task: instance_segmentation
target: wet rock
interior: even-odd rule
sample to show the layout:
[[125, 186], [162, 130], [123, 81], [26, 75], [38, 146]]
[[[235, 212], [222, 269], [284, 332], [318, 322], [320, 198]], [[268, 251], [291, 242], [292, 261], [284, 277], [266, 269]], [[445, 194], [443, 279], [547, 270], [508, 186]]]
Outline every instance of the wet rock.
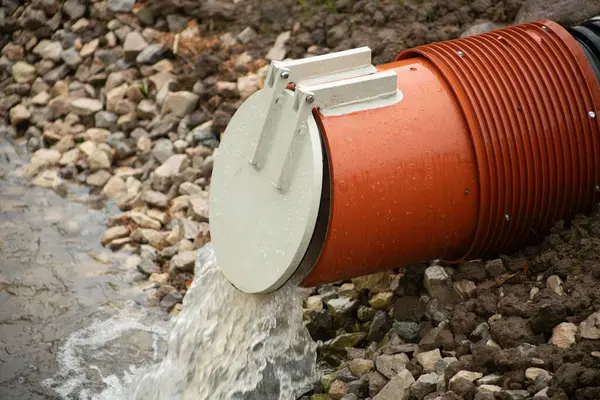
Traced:
[[436, 373], [427, 373], [429, 374], [424, 374], [419, 377], [416, 382], [411, 385], [410, 390], [412, 397], [416, 398], [417, 400], [421, 400], [428, 394], [436, 391], [437, 388], [438, 376]]
[[183, 91], [177, 92], [172, 92], [168, 94], [163, 105], [162, 113], [167, 113], [171, 112], [175, 115], [179, 117], [183, 117], [193, 112], [199, 100], [199, 96], [191, 92]]
[[183, 301], [183, 296], [179, 291], [175, 290], [173, 290], [161, 299], [160, 304], [161, 309], [168, 312], [175, 307], [175, 305]]
[[34, 81], [37, 76], [37, 73], [35, 67], [25, 62], [19, 61], [14, 64], [11, 69], [12, 75], [14, 79], [17, 83], [28, 83]]
[[373, 396], [373, 400], [408, 400], [410, 396], [410, 387], [415, 381], [411, 373], [407, 370], [403, 370], [392, 378], [374, 398]]
[[579, 325], [580, 336], [585, 339], [589, 339], [594, 340], [600, 339], [600, 311], [592, 314], [584, 321]]
[[136, 31], [131, 31], [133, 32], [128, 33], [125, 39], [123, 46], [123, 50], [125, 59], [130, 62], [136, 61], [137, 56], [149, 45], [140, 33]]
[[575, 24], [596, 16], [600, 14], [600, 3], [593, 1], [585, 1], [557, 0], [550, 2], [542, 0], [526, 0], [521, 7], [513, 23], [518, 24], [545, 19], [553, 20], [561, 24], [568, 25]]
[[387, 355], [381, 355], [376, 358], [375, 364], [378, 371], [382, 374], [388, 378], [392, 378], [401, 371], [406, 370], [406, 365], [410, 360], [406, 354], [400, 353], [401, 354]]
[[315, 295], [313, 296], [309, 296], [305, 301], [305, 307], [309, 312], [313, 313], [317, 313], [323, 310], [323, 302], [321, 296]]
[[156, 207], [162, 208], [166, 208], [168, 204], [168, 198], [162, 193], [152, 190], [148, 190], [144, 192], [143, 191], [141, 199], [145, 202]]
[[389, 292], [380, 292], [382, 293], [377, 293], [369, 300], [369, 304], [376, 310], [384, 310], [389, 308], [393, 299], [393, 293]]
[[103, 109], [103, 105], [101, 101], [95, 99], [85, 98], [79, 98], [71, 102], [70, 106], [71, 112], [81, 116], [90, 116]]
[[342, 350], [348, 347], [355, 347], [359, 343], [365, 338], [366, 334], [362, 332], [357, 333], [349, 333], [340, 335], [335, 338], [331, 341], [329, 345], [334, 349]]
[[422, 366], [424, 372], [434, 372], [436, 369], [436, 363], [442, 359], [441, 354], [439, 349], [435, 349], [430, 351], [420, 353], [415, 357], [418, 364]]
[[360, 378], [370, 372], [374, 369], [374, 364], [372, 360], [362, 359], [356, 359], [352, 360], [348, 362], [348, 367], [353, 374]]
[[116, 239], [122, 238], [128, 236], [130, 232], [128, 228], [124, 226], [115, 226], [107, 229], [104, 233], [101, 238], [101, 244], [105, 245], [111, 242]]
[[534, 334], [527, 320], [520, 317], [512, 316], [505, 318], [501, 318], [491, 323], [490, 333], [493, 340], [499, 344], [502, 348], [515, 347], [524, 342], [531, 343], [535, 343]]
[[369, 329], [367, 340], [372, 341], [378, 341], [382, 340], [386, 333], [390, 330], [391, 326], [390, 318], [386, 312], [382, 311], [377, 311], [373, 317], [371, 314], [374, 310], [371, 308], [364, 307], [360, 307], [358, 311], [358, 316], [359, 320], [367, 321], [372, 319]]
[[451, 303], [455, 298], [455, 294], [452, 285], [450, 277], [442, 266], [436, 265], [427, 268], [425, 271], [424, 279], [423, 283], [425, 288], [431, 297], [439, 299], [443, 303]]
[[419, 324], [414, 322], [406, 321], [395, 321], [393, 324], [393, 328], [397, 335], [406, 341], [415, 343], [414, 342], [418, 341], [420, 328]]

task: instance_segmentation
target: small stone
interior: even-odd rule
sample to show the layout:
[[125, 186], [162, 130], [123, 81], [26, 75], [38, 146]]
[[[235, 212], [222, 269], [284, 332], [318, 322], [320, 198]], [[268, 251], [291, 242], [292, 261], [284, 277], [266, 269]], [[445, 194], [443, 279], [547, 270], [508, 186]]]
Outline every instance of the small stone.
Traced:
[[97, 49], [99, 45], [99, 39], [94, 39], [83, 45], [79, 53], [80, 57], [85, 58], [93, 54]]
[[167, 312], [174, 308], [176, 304], [180, 303], [183, 299], [183, 295], [178, 291], [174, 290], [176, 291], [172, 291], [162, 298], [160, 302], [160, 307]]
[[429, 267], [425, 270], [424, 281], [424, 286], [431, 297], [439, 299], [442, 303], [449, 303], [453, 301], [455, 297], [450, 277], [442, 266], [434, 265]]
[[169, 275], [168, 273], [152, 273], [149, 277], [149, 282], [155, 283], [162, 286], [167, 284], [168, 283]]
[[526, 369], [525, 373], [525, 377], [531, 381], [535, 381], [538, 376], [542, 376], [542, 377], [547, 379], [548, 381], [551, 377], [551, 376], [549, 372], [543, 369], [534, 367], [531, 367]]
[[464, 379], [468, 380], [469, 382], [473, 382], [483, 377], [483, 374], [479, 372], [475, 372], [464, 370], [460, 370], [462, 371], [458, 371], [450, 380], [449, 383], [451, 383], [457, 379], [461, 378]]
[[109, 130], [98, 128], [89, 128], [85, 133], [86, 138], [98, 144], [102, 143], [106, 143], [109, 139], [111, 134]]
[[488, 394], [492, 394], [493, 396], [493, 393], [499, 392], [503, 389], [502, 388], [498, 386], [489, 384], [483, 384], [478, 387], [478, 391], [481, 393]]
[[161, 208], [166, 208], [168, 204], [168, 198], [162, 193], [156, 191], [150, 190], [146, 190], [148, 191], [143, 192], [141, 199], [145, 202], [151, 205]]
[[549, 400], [550, 397], [549, 397], [547, 393], [549, 388], [547, 387], [538, 392], [534, 395], [533, 400]]
[[190, 182], [183, 182], [179, 187], [179, 194], [184, 195], [194, 196], [195, 195], [201, 195], [205, 192], [204, 191], [201, 187]]
[[284, 59], [287, 52], [285, 45], [291, 36], [291, 31], [285, 31], [278, 35], [272, 48], [270, 49], [265, 57], [267, 60], [276, 61], [280, 61]]
[[86, 183], [91, 186], [100, 187], [104, 186], [109, 179], [110, 179], [111, 175], [108, 171], [104, 170], [99, 170], [89, 175], [86, 179]]
[[132, 239], [138, 242], [143, 243], [148, 243], [157, 248], [161, 247], [164, 243], [166, 235], [166, 232], [162, 232], [157, 230], [144, 228], [137, 228], [131, 235]]
[[173, 150], [173, 146], [172, 142], [168, 139], [159, 139], [155, 144], [152, 150], [152, 154], [156, 160], [160, 162], [161, 164], [168, 160], [174, 153]]
[[118, 176], [112, 176], [106, 183], [102, 191], [102, 193], [112, 200], [116, 200], [116, 199], [124, 194], [127, 190], [126, 185], [122, 178]]
[[51, 41], [44, 39], [39, 42], [37, 46], [33, 49], [33, 53], [44, 59], [53, 60], [51, 61], [57, 62], [61, 60], [61, 53], [63, 49], [59, 41]]
[[71, 102], [70, 106], [71, 112], [81, 116], [90, 116], [103, 109], [103, 105], [101, 101], [95, 99], [85, 98], [79, 98]]
[[170, 157], [154, 171], [152, 178], [152, 186], [155, 190], [166, 191], [170, 186], [173, 178], [177, 176], [187, 165], [187, 155], [183, 154], [175, 154]]
[[330, 397], [335, 400], [338, 400], [345, 396], [347, 390], [346, 383], [340, 380], [334, 380], [336, 381], [332, 382], [331, 386], [328, 392]]
[[410, 396], [410, 387], [415, 381], [411, 373], [407, 370], [403, 370], [391, 379], [389, 383], [372, 399], [375, 400], [408, 400]]
[[162, 224], [166, 224], [168, 221], [168, 216], [165, 212], [155, 209], [150, 209], [146, 211], [146, 214], [150, 217], [158, 221]]
[[144, 274], [145, 275], [150, 275], [161, 272], [158, 266], [150, 259], [146, 258], [142, 258], [137, 266], [138, 271]]
[[151, 218], [143, 213], [139, 212], [133, 212], [133, 210], [130, 214], [131, 219], [141, 228], [146, 228], [159, 230], [161, 227], [161, 223], [158, 221]]
[[410, 362], [410, 360], [407, 355], [403, 353], [391, 355], [381, 355], [376, 358], [375, 364], [378, 371], [388, 378], [392, 378], [400, 372], [406, 369], [406, 364]]
[[309, 296], [305, 301], [305, 308], [309, 311], [315, 313], [317, 313], [323, 310], [323, 302], [321, 296], [317, 295], [313, 295], [315, 296]]
[[123, 51], [125, 56], [125, 60], [131, 62], [135, 61], [139, 53], [143, 51], [148, 45], [148, 44], [142, 35], [137, 31], [133, 31], [128, 33], [125, 39], [123, 46]]
[[495, 374], [492, 374], [484, 376], [483, 377], [477, 380], [477, 385], [484, 386], [490, 386], [499, 384], [503, 381], [503, 377], [501, 375]]
[[183, 117], [193, 112], [199, 100], [199, 96], [191, 92], [183, 91], [177, 92], [172, 92], [168, 94], [163, 105], [162, 112], [164, 114], [171, 112], [179, 117]]
[[88, 165], [91, 170], [106, 169], [110, 169], [112, 163], [108, 154], [104, 151], [98, 148], [88, 157]]
[[463, 300], [467, 300], [473, 297], [475, 293], [477, 288], [474, 282], [469, 280], [464, 280], [464, 279], [454, 283], [454, 289]]
[[219, 95], [223, 97], [230, 98], [239, 96], [238, 95], [237, 85], [235, 82], [221, 81], [217, 81], [215, 85], [216, 90]]
[[242, 76], [238, 78], [237, 85], [237, 91], [239, 95], [242, 99], [246, 99], [252, 95], [252, 94], [261, 89], [263, 82], [261, 77], [255, 74], [250, 75]]
[[524, 390], [508, 390], [504, 392], [508, 397], [511, 400], [525, 400], [529, 398], [530, 398], [530, 394], [528, 391]]
[[85, 14], [86, 8], [86, 3], [82, 2], [78, 0], [66, 0], [62, 5], [63, 10], [72, 20], [76, 20], [80, 18]]
[[417, 362], [423, 367], [423, 372], [434, 372], [436, 369], [436, 365], [438, 361], [442, 359], [439, 349], [435, 349], [430, 351], [419, 353], [416, 357]]
[[12, 42], [8, 42], [2, 49], [1, 54], [5, 56], [11, 61], [19, 61], [24, 59], [25, 54], [23, 46]]
[[158, 110], [156, 104], [151, 100], [147, 99], [143, 99], [138, 104], [136, 109], [138, 117], [142, 119], [152, 119], [158, 114]]
[[165, 48], [160, 44], [150, 44], [137, 55], [136, 60], [137, 64], [154, 64], [160, 60], [165, 52]]
[[576, 338], [578, 331], [578, 326], [572, 323], [563, 322], [556, 326], [552, 331], [552, 335], [548, 343], [561, 348], [567, 348], [576, 342]]
[[421, 400], [428, 394], [433, 392], [437, 390], [438, 375], [435, 373], [431, 373], [427, 374], [424, 374], [419, 377], [418, 380], [411, 385], [410, 390], [413, 397], [419, 400]]
[[122, 238], [128, 236], [130, 232], [128, 228], [124, 226], [115, 226], [108, 229], [105, 232], [102, 236], [101, 241], [102, 244], [105, 245], [116, 239]]
[[108, 0], [107, 5], [108, 9], [114, 12], [122, 12], [124, 13], [131, 12], [133, 7], [135, 3], [135, 0]]
[[419, 324], [414, 322], [408, 321], [395, 321], [393, 325], [394, 331], [403, 339], [409, 342], [418, 342], [420, 328]]
[[196, 258], [196, 251], [187, 251], [178, 254], [171, 259], [169, 266], [169, 270], [172, 272], [193, 272]]
[[63, 166], [71, 164], [75, 164], [80, 158], [81, 157], [81, 153], [79, 149], [72, 149], [68, 151], [64, 153], [63, 153], [59, 161], [59, 165]]
[[33, 81], [37, 78], [37, 73], [35, 67], [23, 61], [20, 61], [15, 63], [12, 67], [11, 71], [15, 82], [20, 83], [28, 83]]
[[389, 290], [390, 278], [389, 280], [390, 274], [389, 272], [382, 272], [364, 276], [356, 278], [352, 278], [352, 282], [355, 286], [355, 290], [360, 291], [364, 290], [368, 290], [372, 293], [384, 292]]
[[579, 328], [581, 337], [585, 339], [589, 339], [594, 340], [600, 339], [600, 311], [592, 314], [584, 321], [580, 324]]
[[31, 103], [38, 106], [44, 106], [48, 104], [50, 100], [50, 96], [48, 92], [44, 91], [42, 91], [36, 95], [31, 99]]
[[208, 200], [203, 196], [196, 196], [198, 195], [190, 197], [189, 202], [189, 206], [190, 214], [195, 221], [202, 222], [209, 222], [209, 204]]
[[240, 43], [245, 44], [246, 44], [257, 37], [258, 35], [251, 27], [247, 27], [241, 31], [236, 37], [236, 38]]
[[45, 167], [57, 164], [61, 157], [61, 153], [54, 149], [40, 149], [35, 152], [31, 158], [31, 164], [40, 167]]
[[348, 367], [353, 374], [360, 378], [373, 370], [374, 364], [372, 360], [362, 359], [357, 359], [352, 360], [348, 362]]
[[381, 292], [375, 294], [369, 301], [369, 303], [374, 309], [379, 310], [384, 310], [389, 308], [393, 299], [393, 292]]
[[168, 235], [167, 234], [166, 240], [169, 244], [174, 245], [180, 241], [184, 236], [184, 230], [181, 223], [177, 223], [175, 226]]
[[546, 284], [549, 290], [550, 290], [560, 296], [564, 296], [563, 286], [563, 282], [561, 278], [556, 275], [551, 275], [547, 280]]
[[347, 347], [354, 347], [364, 339], [367, 333], [359, 332], [357, 333], [348, 333], [340, 335], [335, 338], [331, 341], [329, 345], [334, 349], [343, 350]]
[[9, 114], [11, 123], [14, 127], [24, 122], [28, 121], [31, 116], [30, 111], [24, 105], [20, 104], [15, 106], [11, 109]]
[[73, 47], [69, 49], [62, 51], [60, 56], [64, 63], [68, 65], [70, 67], [74, 69], [82, 62], [82, 58], [80, 56], [78, 51]]

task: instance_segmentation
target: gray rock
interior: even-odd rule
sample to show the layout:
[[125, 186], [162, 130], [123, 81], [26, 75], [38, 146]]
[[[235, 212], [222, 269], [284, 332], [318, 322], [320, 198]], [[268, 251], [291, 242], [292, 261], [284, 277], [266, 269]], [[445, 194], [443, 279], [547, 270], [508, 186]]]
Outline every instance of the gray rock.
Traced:
[[157, 260], [157, 252], [155, 248], [149, 245], [141, 245], [140, 248], [140, 258], [145, 259], [147, 259], [154, 262]]
[[160, 270], [158, 266], [151, 260], [142, 258], [138, 264], [137, 266], [137, 270], [142, 273], [149, 276], [151, 274], [160, 272]]
[[63, 49], [60, 42], [56, 41], [50, 41], [45, 39], [41, 41], [33, 48], [33, 53], [44, 59], [48, 59], [56, 62], [60, 61]]
[[175, 154], [170, 157], [160, 166], [155, 170], [152, 176], [152, 186], [155, 190], [162, 191], [168, 190], [173, 180], [181, 171], [185, 169], [188, 164], [187, 155], [183, 154]]
[[171, 273], [176, 272], [191, 272], [194, 270], [194, 266], [196, 258], [196, 251], [192, 250], [193, 251], [187, 251], [181, 252], [173, 257], [170, 262], [169, 266], [169, 270]]
[[41, 10], [36, 9], [32, 7], [27, 7], [21, 15], [20, 18], [20, 24], [24, 29], [35, 30], [39, 28], [45, 24], [47, 19], [45, 13]]
[[372, 399], [375, 400], [408, 400], [410, 396], [410, 386], [415, 382], [414, 378], [411, 373], [407, 370], [403, 370], [391, 379], [389, 383]]
[[170, 32], [177, 33], [185, 29], [188, 21], [187, 17], [180, 14], [169, 14], [166, 18], [168, 27]]
[[160, 300], [160, 308], [168, 312], [175, 307], [176, 304], [181, 303], [183, 299], [183, 296], [179, 291], [175, 290], [170, 292]]
[[396, 321], [393, 325], [394, 330], [400, 337], [406, 341], [414, 343], [418, 340], [419, 336], [420, 327], [418, 323], [407, 321]]
[[452, 302], [455, 298], [455, 294], [450, 277], [442, 266], [434, 265], [429, 267], [425, 270], [424, 281], [424, 285], [430, 296], [438, 299], [443, 303], [447, 303]]
[[66, 77], [70, 73], [70, 68], [66, 64], [62, 64], [46, 72], [43, 76], [43, 80], [49, 84], [53, 84], [58, 81]]
[[484, 385], [494, 385], [501, 384], [503, 380], [503, 376], [496, 374], [492, 374], [484, 376], [476, 381], [477, 385], [481, 386]]
[[564, 25], [569, 25], [578, 23], [590, 18], [600, 15], [600, 2], [596, 1], [580, 0], [556, 0], [552, 1], [540, 0], [528, 0], [525, 1], [515, 19], [514, 24], [519, 24], [527, 22], [531, 22], [544, 19], [548, 19]]
[[155, 159], [161, 163], [161, 164], [168, 160], [173, 154], [173, 146], [172, 142], [168, 139], [159, 139], [155, 144], [151, 152]]
[[442, 359], [441, 354], [439, 349], [435, 349], [433, 350], [419, 353], [416, 357], [417, 362], [423, 367], [424, 372], [432, 372], [436, 370], [436, 365], [438, 361]]
[[151, 100], [147, 99], [143, 99], [137, 106], [137, 114], [139, 118], [144, 119], [150, 119], [157, 115], [158, 111], [155, 103]]
[[95, 114], [95, 127], [100, 128], [108, 129], [112, 128], [116, 124], [118, 117], [117, 115], [111, 112], [107, 111], [100, 111]]
[[428, 374], [424, 374], [419, 377], [417, 381], [412, 384], [410, 388], [410, 391], [413, 397], [419, 400], [421, 400], [428, 394], [436, 391], [438, 379], [438, 375], [435, 373], [430, 373]]
[[150, 44], [136, 56], [136, 62], [139, 64], [154, 64], [159, 61], [162, 57], [166, 50], [161, 44]]
[[525, 390], [509, 390], [504, 392], [508, 397], [509, 399], [514, 400], [525, 400], [529, 398], [530, 396], [529, 392]]
[[357, 301], [347, 297], [341, 297], [339, 298], [330, 299], [325, 302], [329, 311], [333, 315], [343, 315], [347, 316], [352, 313], [352, 311], [356, 309], [358, 305]]
[[134, 4], [135, 4], [135, 0], [108, 0], [108, 9], [114, 12], [131, 12]]
[[148, 44], [144, 38], [138, 31], [133, 31], [128, 33], [126, 37], [123, 45], [123, 49], [125, 60], [131, 62], [135, 61], [137, 57], [148, 45]]
[[74, 69], [82, 62], [81, 56], [80, 58], [79, 53], [74, 47], [71, 47], [70, 49], [62, 51], [60, 55], [62, 60], [66, 64], [70, 67]]
[[[370, 325], [368, 334], [367, 339], [370, 341], [379, 341], [383, 339], [385, 335], [390, 329], [390, 317], [386, 312], [382, 311], [377, 311], [373, 317]], [[365, 309], [373, 311], [372, 308], [361, 307], [358, 312], [360, 315], [361, 309]]]
[[145, 202], [151, 205], [155, 206], [159, 208], [166, 208], [168, 204], [168, 198], [162, 193], [152, 190], [148, 190], [144, 192], [143, 191], [141, 199]]
[[374, 371], [367, 374], [367, 378], [369, 383], [369, 396], [373, 397], [380, 392], [382, 388], [386, 385], [388, 381], [380, 372]]
[[387, 355], [381, 355], [376, 358], [375, 364], [378, 371], [388, 378], [392, 378], [400, 372], [406, 369], [406, 365], [410, 360], [406, 354], [400, 353], [401, 354]]
[[86, 3], [82, 0], [66, 0], [62, 5], [63, 12], [68, 15], [70, 19], [75, 20], [81, 18], [85, 14], [86, 8]]

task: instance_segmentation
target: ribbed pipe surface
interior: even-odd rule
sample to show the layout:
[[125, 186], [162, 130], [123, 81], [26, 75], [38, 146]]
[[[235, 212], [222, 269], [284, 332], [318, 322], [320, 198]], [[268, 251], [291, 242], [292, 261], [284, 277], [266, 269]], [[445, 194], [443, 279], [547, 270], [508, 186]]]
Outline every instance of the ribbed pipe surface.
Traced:
[[512, 251], [535, 240], [547, 232], [556, 220], [573, 218], [578, 213], [589, 212], [597, 200], [600, 182], [600, 91], [592, 69], [582, 50], [565, 29], [550, 20], [508, 28], [473, 37], [422, 46], [402, 52], [397, 60], [421, 56], [433, 63], [447, 80], [461, 106], [471, 134], [478, 167], [480, 193], [478, 222], [473, 244], [464, 258], [491, 256]]

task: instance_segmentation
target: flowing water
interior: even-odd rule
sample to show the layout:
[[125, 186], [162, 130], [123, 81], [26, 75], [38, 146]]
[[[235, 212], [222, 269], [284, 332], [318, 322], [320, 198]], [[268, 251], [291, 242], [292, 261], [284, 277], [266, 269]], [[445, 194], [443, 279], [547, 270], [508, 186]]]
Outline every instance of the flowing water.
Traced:
[[169, 400], [237, 399], [286, 400], [295, 398], [310, 388], [316, 377], [316, 348], [302, 322], [302, 299], [307, 293], [291, 281], [275, 293], [264, 295], [251, 295], [240, 292], [227, 281], [218, 268], [212, 247], [209, 243], [199, 251], [196, 263], [195, 278], [184, 299], [182, 312], [172, 323], [166, 356], [162, 362], [142, 377], [132, 389], [132, 398], [136, 400]]

